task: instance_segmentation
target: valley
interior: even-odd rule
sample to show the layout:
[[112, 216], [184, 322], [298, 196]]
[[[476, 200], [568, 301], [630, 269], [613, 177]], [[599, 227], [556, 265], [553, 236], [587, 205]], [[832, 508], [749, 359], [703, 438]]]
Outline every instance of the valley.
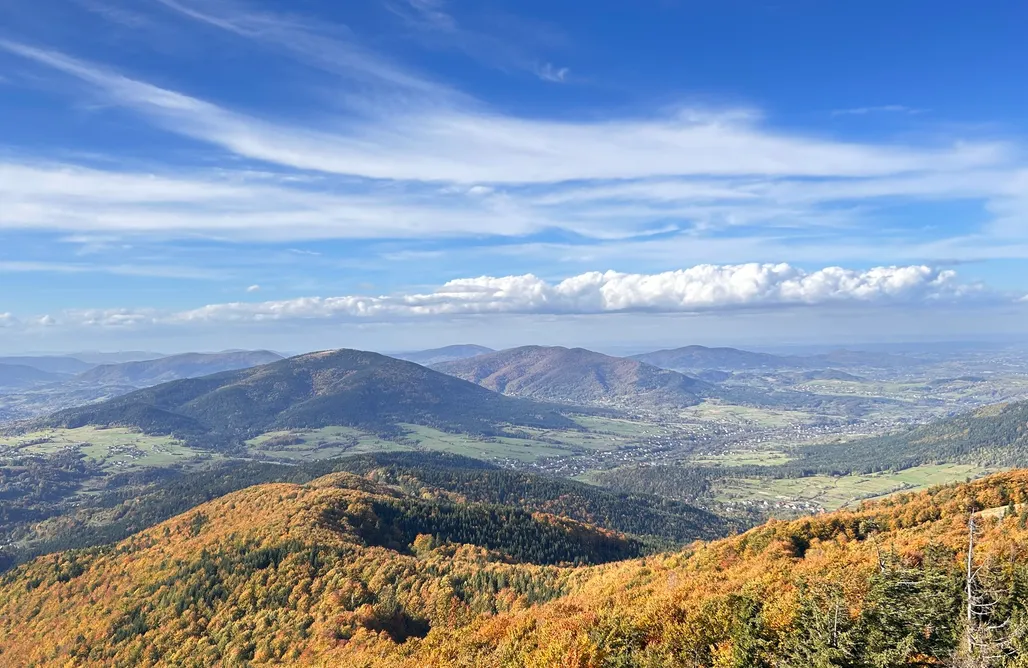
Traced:
[[[948, 448], [936, 435], [922, 455], [898, 461], [891, 453], [918, 450], [882, 437], [980, 407], [1028, 397], [1028, 376], [1022, 356], [1016, 351], [994, 354], [988, 371], [978, 354], [931, 359], [845, 355], [846, 370], [812, 369], [823, 362], [693, 347], [689, 351], [690, 364], [707, 355], [709, 368], [686, 370], [713, 380], [697, 381], [585, 351], [533, 347], [515, 350], [507, 359], [480, 347], [459, 346], [423, 354], [442, 370], [458, 368], [473, 380], [480, 356], [488, 369], [503, 361], [507, 396], [417, 365], [355, 351], [317, 354], [191, 380], [197, 370], [271, 355], [234, 353], [225, 359], [192, 356], [94, 367], [84, 372], [99, 380], [179, 375], [184, 378], [145, 389], [120, 392], [100, 383], [95, 387], [118, 396], [38, 418], [9, 422], [0, 438], [0, 493], [10, 500], [0, 519], [0, 540], [9, 552], [33, 553], [50, 530], [29, 530], [33, 522], [48, 522], [106, 498], [152, 492], [168, 481], [215, 471], [230, 479], [239, 464], [292, 468], [368, 456], [448, 454], [483, 461], [502, 469], [576, 480], [625, 494], [648, 494], [704, 508], [745, 525], [773, 517], [788, 518], [853, 506], [863, 500], [974, 478], [1028, 462], [1021, 450], [993, 443], [988, 453]], [[575, 402], [560, 401], [576, 385], [590, 389]], [[710, 396], [673, 394], [684, 387]], [[635, 394], [636, 383], [659, 389]], [[61, 360], [50, 364], [65, 369], [71, 363]], [[532, 381], [517, 381], [519, 369]]]
[[[6, 424], [0, 439], [0, 625], [29, 605], [63, 638], [50, 657], [75, 656], [130, 665], [143, 654], [170, 662], [175, 644], [157, 632], [180, 608], [205, 617], [219, 641], [194, 628], [187, 654], [219, 661], [301, 661], [305, 653], [370, 652], [379, 657], [444, 641], [469, 652], [444, 630], [479, 623], [481, 615], [546, 614], [548, 602], [569, 601], [588, 589], [602, 601], [606, 578], [637, 580], [654, 563], [671, 563], [666, 577], [677, 578], [682, 563], [694, 574], [709, 567], [690, 558], [785, 525], [787, 550], [807, 550], [806, 522], [849, 522], [853, 512], [887, 517], [894, 498], [906, 504], [975, 479], [1005, 480], [1003, 471], [1028, 465], [1028, 383], [1016, 356], [987, 375], [954, 359], [868, 365], [836, 369], [688, 370], [697, 377], [584, 351], [533, 347], [503, 354], [462, 346], [426, 354], [427, 359], [469, 354], [428, 367], [373, 353], [350, 350], [324, 351], [195, 377], [195, 359], [145, 366], [184, 377], [122, 392], [110, 398]], [[265, 574], [304, 579], [305, 569], [361, 591], [342, 617], [324, 617], [317, 609], [342, 611], [336, 599], [290, 607], [277, 628], [301, 640], [267, 645], [245, 627], [216, 621], [230, 608], [241, 612], [240, 588], [264, 587]], [[108, 587], [135, 607], [96, 626], [90, 617], [67, 613], [59, 602], [76, 598], [71, 582]], [[174, 607], [145, 593], [171, 580], [189, 582], [190, 590], [236, 594], [174, 595]], [[41, 626], [14, 624], [0, 650], [31, 645]], [[137, 555], [159, 579], [128, 574], [116, 564], [127, 554]], [[100, 366], [93, 378], [141, 378], [137, 360], [129, 370]], [[360, 573], [386, 566], [408, 573], [387, 583]], [[420, 593], [443, 581], [456, 583], [426, 608]], [[36, 588], [65, 587], [60, 599], [31, 603]], [[1015, 501], [1028, 495], [1003, 483], [986, 483]], [[335, 640], [323, 645], [301, 642], [309, 628]], [[492, 369], [499, 354], [503, 371], [480, 375], [478, 356]], [[1001, 499], [989, 507], [993, 521], [1006, 521]], [[460, 619], [438, 612], [461, 608]]]

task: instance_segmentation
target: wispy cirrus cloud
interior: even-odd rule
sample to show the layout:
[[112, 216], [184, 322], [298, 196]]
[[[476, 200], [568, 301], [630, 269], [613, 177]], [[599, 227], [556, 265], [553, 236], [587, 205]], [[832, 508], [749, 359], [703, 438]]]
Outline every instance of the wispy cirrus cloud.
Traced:
[[[173, 14], [288, 55], [318, 70], [364, 82], [381, 91], [399, 91], [404, 104], [350, 110], [318, 120], [257, 115], [166, 87], [57, 51], [12, 41], [0, 42], [1, 49], [67, 77], [81, 95], [135, 115], [140, 121], [214, 150], [224, 166], [216, 169], [157, 168], [154, 172], [87, 168], [69, 164], [0, 163], [0, 193], [8, 183], [0, 228], [251, 240], [468, 238], [526, 237], [552, 233], [576, 238], [566, 251], [584, 261], [623, 257], [698, 257], [698, 248], [716, 249], [715, 261], [795, 259], [851, 260], [863, 226], [879, 225], [891, 261], [920, 261], [1023, 254], [1027, 205], [1019, 194], [1023, 178], [1015, 147], [1005, 142], [952, 139], [942, 142], [846, 141], [778, 129], [749, 109], [695, 110], [557, 120], [505, 113], [365, 48], [345, 27], [250, 10], [248, 6], [224, 1], [156, 0]], [[875, 217], [878, 206], [897, 201], [937, 202], [976, 199], [996, 220], [976, 234], [938, 232], [930, 239], [889, 229]], [[424, 0], [404, 5], [441, 31], [452, 22], [444, 4]], [[561, 68], [546, 65], [541, 72], [562, 77]]]
[[544, 80], [562, 81], [568, 73], [568, 68], [556, 68], [551, 65], [538, 66], [542, 52], [552, 50], [552, 45], [563, 41], [550, 26], [533, 23], [509, 15], [491, 16], [486, 26], [469, 27], [467, 21], [459, 19], [450, 11], [446, 0], [388, 0], [384, 6], [401, 19], [412, 32], [413, 36], [430, 48], [461, 52], [475, 61], [499, 70], [529, 72]]
[[562, 83], [566, 82], [570, 73], [570, 69], [566, 67], [556, 67], [551, 63], [546, 62], [537, 69], [537, 74], [541, 80], [557, 83]]
[[925, 110], [901, 105], [890, 105], [868, 106], [843, 109], [837, 109], [832, 111], [832, 116], [865, 116], [870, 114], [887, 113], [891, 113], [912, 115], [925, 113]]
[[251, 5], [225, 0], [153, 0], [173, 13], [289, 55], [307, 65], [329, 73], [356, 80], [373, 87], [379, 95], [401, 102], [413, 97], [421, 106], [436, 98], [441, 101], [464, 97], [452, 88], [423, 73], [416, 72], [409, 66], [402, 66], [377, 52], [364, 47], [347, 26], [272, 12], [253, 10]]
[[[350, 319], [373, 322], [404, 318], [433, 318], [478, 315], [523, 314], [583, 315], [642, 311], [653, 313], [699, 313], [746, 308], [785, 308], [794, 306], [920, 304], [1005, 299], [979, 285], [960, 281], [955, 271], [927, 266], [893, 266], [859, 270], [832, 266], [811, 272], [786, 264], [745, 264], [741, 265], [703, 265], [655, 274], [588, 272], [553, 283], [531, 274], [500, 277], [481, 277], [452, 280], [430, 292], [369, 296], [306, 297], [279, 301], [221, 303], [175, 312], [146, 309], [90, 309], [67, 311], [52, 318], [58, 325], [118, 327], [152, 325], [189, 325], [276, 322], [317, 319]], [[37, 315], [23, 322], [39, 321]]]
[[666, 176], [733, 175], [860, 177], [922, 171], [955, 171], [1005, 162], [1009, 150], [1001, 144], [963, 142], [948, 146], [925, 147], [841, 142], [781, 133], [760, 126], [750, 114], [686, 111], [650, 118], [576, 122], [530, 119], [462, 108], [428, 109], [422, 114], [392, 116], [364, 122], [351, 119], [349, 129], [335, 132], [260, 120], [184, 94], [121, 75], [60, 53], [2, 40], [0, 48], [93, 85], [115, 103], [173, 132], [220, 147], [237, 155], [292, 168], [371, 178], [439, 182], [547, 183], [586, 179], [633, 179]]

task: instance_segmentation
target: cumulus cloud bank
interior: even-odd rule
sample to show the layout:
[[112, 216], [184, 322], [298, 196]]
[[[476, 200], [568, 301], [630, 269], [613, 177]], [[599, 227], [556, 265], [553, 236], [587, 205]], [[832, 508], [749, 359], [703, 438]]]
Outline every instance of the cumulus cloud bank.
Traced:
[[530, 274], [516, 276], [464, 278], [448, 282], [432, 292], [375, 296], [306, 297], [280, 301], [221, 303], [179, 312], [162, 312], [149, 309], [86, 310], [65, 312], [56, 322], [69, 325], [124, 327], [128, 326], [245, 323], [331, 318], [369, 320], [489, 314], [538, 314], [577, 315], [642, 311], [662, 313], [688, 313], [756, 307], [850, 303], [875, 304], [910, 304], [960, 300], [985, 293], [982, 287], [961, 282], [954, 271], [926, 266], [892, 266], [860, 270], [835, 267], [809, 271], [787, 264], [702, 265], [655, 274], [636, 274], [611, 271], [583, 273], [554, 283]]

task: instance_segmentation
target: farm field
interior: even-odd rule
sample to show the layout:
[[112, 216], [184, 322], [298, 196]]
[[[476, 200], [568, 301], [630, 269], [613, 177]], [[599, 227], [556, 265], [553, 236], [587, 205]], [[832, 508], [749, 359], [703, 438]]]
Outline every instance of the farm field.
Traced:
[[[170, 436], [150, 436], [124, 428], [100, 428], [87, 426], [74, 429], [55, 429], [29, 433], [12, 437], [0, 437], [0, 456], [37, 455], [52, 455], [71, 450], [77, 451], [106, 470], [112, 471], [153, 467], [165, 467], [184, 463], [202, 454]], [[210, 458], [209, 453], [202, 453], [205, 458]]]
[[582, 426], [592, 429], [602, 429], [604, 433], [518, 428], [527, 438], [502, 436], [490, 438], [458, 433], [452, 433], [416, 424], [401, 424], [407, 435], [395, 440], [385, 439], [348, 427], [328, 427], [320, 429], [269, 432], [246, 442], [257, 453], [268, 458], [294, 460], [324, 459], [348, 455], [395, 451], [430, 450], [489, 460], [511, 460], [521, 462], [531, 462], [544, 457], [569, 457], [594, 451], [611, 450], [633, 441], [633, 436], [645, 433], [645, 428], [654, 429], [653, 425], [625, 421], [588, 418], [589, 423]]
[[801, 478], [776, 479], [734, 478], [720, 480], [715, 483], [714, 499], [723, 503], [761, 504], [787, 506], [791, 504], [813, 505], [826, 510], [833, 510], [852, 505], [861, 500], [884, 496], [902, 491], [912, 491], [938, 485], [981, 477], [998, 470], [963, 464], [942, 464], [916, 467], [901, 471], [861, 475], [831, 476], [812, 476]]
[[719, 422], [742, 426], [769, 428], [786, 427], [810, 422], [813, 418], [812, 414], [801, 411], [772, 409], [705, 401], [697, 405], [682, 410], [679, 415], [684, 419], [695, 420], [707, 422]]

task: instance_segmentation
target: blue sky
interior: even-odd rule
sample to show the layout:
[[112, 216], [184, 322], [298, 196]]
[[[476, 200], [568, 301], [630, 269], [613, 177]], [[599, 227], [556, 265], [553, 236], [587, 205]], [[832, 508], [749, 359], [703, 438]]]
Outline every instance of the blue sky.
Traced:
[[603, 346], [836, 339], [972, 337], [1028, 331], [1028, 185], [1025, 5], [1019, 2], [708, 2], [661, 0], [581, 2], [461, 2], [457, 0], [370, 0], [363, 2], [216, 0], [12, 0], [0, 6], [0, 350], [155, 347], [171, 350], [263, 345], [288, 349], [350, 345], [392, 349], [470, 340], [501, 346], [533, 341]]

